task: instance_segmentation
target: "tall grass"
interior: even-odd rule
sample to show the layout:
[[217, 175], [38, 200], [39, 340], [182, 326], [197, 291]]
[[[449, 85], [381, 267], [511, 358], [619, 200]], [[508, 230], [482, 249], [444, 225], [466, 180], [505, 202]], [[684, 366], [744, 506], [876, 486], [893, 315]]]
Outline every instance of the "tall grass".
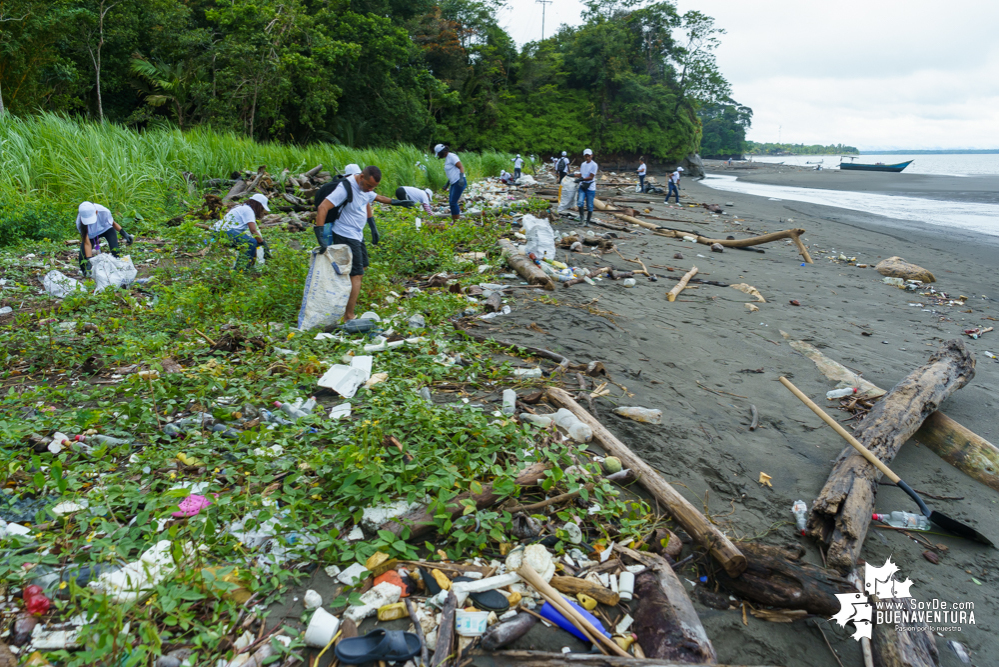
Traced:
[[[391, 148], [355, 149], [329, 143], [298, 146], [257, 142], [230, 131], [201, 127], [184, 133], [177, 129], [152, 129], [141, 133], [115, 124], [86, 122], [47, 113], [24, 118], [0, 114], [0, 198], [51, 204], [69, 212], [82, 200], [96, 201], [125, 216], [137, 212], [151, 221], [177, 210], [188, 189], [182, 172], [189, 172], [200, 178], [228, 177], [235, 170], [255, 170], [264, 164], [275, 178], [286, 167], [294, 175], [321, 163], [328, 170], [341, 170], [347, 164], [376, 165], [384, 172], [379, 192], [389, 197], [400, 184], [440, 190], [448, 185], [442, 161], [413, 146], [401, 144]], [[470, 179], [499, 174], [499, 169], [510, 165], [510, 156], [501, 152], [461, 153], [462, 162]]]

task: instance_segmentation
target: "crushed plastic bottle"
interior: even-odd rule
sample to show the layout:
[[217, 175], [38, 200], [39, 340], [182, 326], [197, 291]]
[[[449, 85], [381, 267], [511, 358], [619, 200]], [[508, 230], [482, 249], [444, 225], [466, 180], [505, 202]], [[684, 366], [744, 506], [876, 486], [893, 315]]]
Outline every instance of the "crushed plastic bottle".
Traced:
[[850, 396], [859, 392], [859, 388], [848, 387], [829, 391], [826, 395], [827, 400], [832, 400], [845, 397]]
[[620, 407], [612, 411], [616, 414], [640, 422], [654, 424], [661, 424], [662, 416], [662, 411], [657, 409], [651, 409], [640, 407]]
[[280, 416], [265, 409], [261, 409], [260, 412], [261, 417], [268, 423], [283, 425], [293, 425], [293, 422], [287, 420]]
[[570, 411], [564, 408], [560, 408], [554, 415], [554, 420], [557, 425], [567, 431], [570, 438], [575, 441], [583, 443], [588, 442], [592, 439], [593, 435], [592, 428], [582, 422]]
[[278, 408], [289, 416], [296, 420], [307, 416], [309, 414], [295, 407], [289, 403], [282, 403], [276, 400], [273, 405]]
[[177, 436], [181, 435], [190, 429], [196, 427], [199, 429], [206, 423], [211, 424], [215, 422], [208, 413], [197, 413], [191, 416], [163, 425], [163, 431], [166, 435], [173, 436]]
[[503, 402], [502, 413], [509, 415], [513, 415], [516, 410], [516, 405], [517, 395], [515, 391], [511, 389], [507, 389], [503, 391]]
[[806, 522], [808, 509], [806, 503], [802, 500], [796, 500], [792, 506], [791, 510], [795, 517], [797, 527], [799, 532], [803, 537], [806, 533]]
[[873, 519], [887, 524], [892, 527], [901, 528], [912, 530], [931, 530], [931, 524], [929, 519], [921, 514], [912, 513], [900, 511], [895, 511], [888, 514], [880, 514], [874, 513], [872, 516]]
[[85, 443], [92, 446], [95, 445], [105, 445], [112, 446], [130, 444], [126, 440], [98, 434], [93, 435], [78, 435], [74, 437], [75, 442]]

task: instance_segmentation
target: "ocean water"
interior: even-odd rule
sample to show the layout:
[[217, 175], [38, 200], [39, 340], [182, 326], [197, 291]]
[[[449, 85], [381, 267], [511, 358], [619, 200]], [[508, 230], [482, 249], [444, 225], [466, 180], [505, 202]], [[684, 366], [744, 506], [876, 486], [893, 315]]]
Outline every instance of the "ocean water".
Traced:
[[[963, 229], [999, 237], [999, 205], [858, 192], [760, 184], [738, 180], [737, 176], [708, 174], [701, 184], [719, 190], [765, 197], [772, 199], [804, 202], [864, 212], [900, 220], [916, 221], [938, 226]], [[960, 156], [962, 157], [999, 157], [999, 156]]]
[[[911, 160], [915, 160], [902, 173], [960, 176], [989, 175], [999, 175], [999, 153], [994, 154], [928, 154], [906, 155], [867, 155], [855, 156], [854, 162], [871, 164], [881, 162], [888, 164], [895, 164]], [[837, 169], [841, 159], [839, 155], [811, 156], [755, 156], [751, 159], [755, 162], [776, 163], [800, 166], [814, 166], [806, 163], [822, 162], [822, 169]]]

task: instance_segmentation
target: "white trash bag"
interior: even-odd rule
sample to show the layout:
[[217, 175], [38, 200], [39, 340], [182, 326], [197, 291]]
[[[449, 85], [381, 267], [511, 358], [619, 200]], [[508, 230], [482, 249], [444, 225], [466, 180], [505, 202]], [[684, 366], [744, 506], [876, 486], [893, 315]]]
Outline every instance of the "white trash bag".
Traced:
[[45, 290], [49, 295], [60, 299], [77, 290], [87, 292], [87, 289], [77, 280], [68, 276], [57, 270], [53, 270], [45, 275], [42, 282]]
[[561, 181], [561, 190], [559, 204], [556, 213], [561, 214], [570, 212], [576, 205], [578, 189], [578, 185], [571, 177], [567, 176]]
[[117, 258], [109, 253], [99, 253], [90, 259], [92, 274], [96, 284], [95, 294], [108, 287], [123, 288], [129, 286], [137, 278], [137, 271], [130, 257]]
[[534, 253], [538, 259], [555, 259], [554, 231], [547, 220], [526, 214], [522, 220], [525, 235], [527, 239], [524, 250], [525, 254]]
[[349, 246], [342, 244], [329, 246], [324, 254], [311, 254], [309, 271], [306, 278], [303, 299], [298, 318], [298, 328], [303, 331], [337, 324], [344, 314], [351, 290], [350, 272], [352, 261], [352, 254]]

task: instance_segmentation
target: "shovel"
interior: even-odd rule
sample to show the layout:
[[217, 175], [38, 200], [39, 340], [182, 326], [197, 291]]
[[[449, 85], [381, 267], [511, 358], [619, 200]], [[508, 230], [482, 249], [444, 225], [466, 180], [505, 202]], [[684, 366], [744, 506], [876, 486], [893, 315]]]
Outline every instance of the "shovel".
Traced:
[[779, 377], [780, 382], [830, 426], [868, 461], [913, 499], [919, 507], [922, 514], [933, 523], [954, 535], [985, 544], [989, 546], [996, 546], [990, 540], [973, 528], [944, 515], [936, 511], [932, 511], [908, 484], [902, 480], [831, 417], [789, 381], [784, 377]]

